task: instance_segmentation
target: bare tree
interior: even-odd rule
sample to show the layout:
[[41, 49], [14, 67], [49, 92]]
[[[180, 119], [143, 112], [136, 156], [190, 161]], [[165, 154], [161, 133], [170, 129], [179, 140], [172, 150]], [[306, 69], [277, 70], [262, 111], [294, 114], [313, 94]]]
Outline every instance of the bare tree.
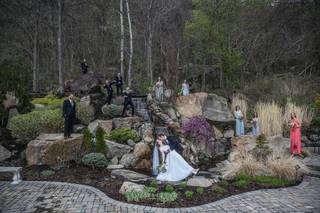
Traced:
[[129, 2], [130, 1], [126, 0], [126, 7], [127, 11], [128, 25], [129, 29], [130, 43], [129, 55], [128, 70], [127, 76], [128, 86], [131, 87], [132, 79], [132, 70], [131, 65], [132, 67], [133, 48], [133, 41], [132, 26], [131, 19], [130, 15]]
[[125, 77], [124, 76], [124, 29], [123, 12], [123, 0], [120, 0], [120, 27], [121, 31], [120, 42], [120, 70], [121, 76]]
[[32, 68], [33, 76], [32, 80], [33, 84], [33, 92], [38, 92], [38, 21], [36, 21], [34, 29], [33, 47], [33, 59]]
[[62, 66], [62, 40], [61, 42], [62, 36], [62, 9], [63, 5], [62, 4], [62, 0], [58, 0], [58, 32], [57, 36], [58, 54], [58, 70], [59, 88], [60, 92], [64, 93], [64, 82]]

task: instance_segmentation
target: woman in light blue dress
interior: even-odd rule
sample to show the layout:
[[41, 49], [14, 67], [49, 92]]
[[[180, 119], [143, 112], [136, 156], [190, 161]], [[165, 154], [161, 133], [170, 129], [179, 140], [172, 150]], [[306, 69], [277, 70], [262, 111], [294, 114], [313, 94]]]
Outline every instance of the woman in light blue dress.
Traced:
[[184, 80], [184, 83], [182, 85], [182, 95], [184, 96], [188, 96], [190, 92], [189, 83], [188, 85], [187, 80]]
[[170, 146], [169, 145], [165, 145], [161, 140], [157, 140], [162, 157], [162, 162], [165, 166], [165, 171], [159, 173], [156, 179], [160, 181], [166, 181], [173, 182], [180, 181], [186, 178], [190, 175], [192, 174], [196, 174], [199, 170], [192, 167], [183, 159], [183, 157], [174, 150], [170, 150]]
[[260, 134], [259, 125], [258, 115], [257, 112], [254, 112], [252, 121], [251, 122], [253, 126], [252, 127], [252, 133], [254, 136], [258, 136]]
[[239, 136], [244, 135], [244, 116], [240, 109], [240, 107], [238, 104], [235, 108], [234, 117], [235, 115], [236, 121], [236, 136]]
[[160, 79], [162, 78], [158, 77], [158, 80], [155, 86], [155, 94], [156, 100], [161, 101], [163, 101], [164, 91], [164, 82]]

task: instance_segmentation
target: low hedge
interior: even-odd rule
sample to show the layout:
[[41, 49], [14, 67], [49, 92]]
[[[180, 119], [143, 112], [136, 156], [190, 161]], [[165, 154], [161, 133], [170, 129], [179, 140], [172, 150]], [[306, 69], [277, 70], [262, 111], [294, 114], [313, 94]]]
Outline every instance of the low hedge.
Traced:
[[95, 111], [93, 106], [91, 105], [87, 105], [82, 103], [78, 103], [76, 106], [76, 115], [77, 119], [79, 119], [82, 124], [87, 125], [92, 121], [94, 120]]
[[136, 142], [139, 140], [139, 137], [135, 131], [128, 128], [119, 128], [111, 131], [106, 137], [106, 139], [118, 142], [119, 143], [125, 143], [130, 139]]
[[29, 113], [16, 116], [11, 119], [9, 124], [9, 128], [13, 136], [22, 140], [22, 141], [26, 141], [34, 139], [41, 133], [46, 132], [50, 133], [51, 132], [59, 132], [63, 129], [64, 123], [61, 111], [60, 109], [53, 109], [55, 110], [50, 110], [34, 111]]
[[84, 155], [81, 161], [83, 164], [84, 165], [86, 166], [95, 168], [96, 167], [106, 167], [108, 164], [108, 162], [106, 158], [103, 154], [99, 153], [91, 153]]
[[104, 116], [106, 119], [110, 119], [121, 116], [122, 114], [123, 107], [118, 105], [111, 104], [109, 105], [104, 105], [102, 108], [102, 112]]
[[58, 107], [62, 106], [63, 101], [66, 99], [67, 99], [67, 97], [63, 98], [60, 98], [62, 99], [56, 97], [52, 95], [47, 95], [47, 96], [39, 98], [36, 98], [32, 100], [32, 104], [39, 104], [47, 106]]

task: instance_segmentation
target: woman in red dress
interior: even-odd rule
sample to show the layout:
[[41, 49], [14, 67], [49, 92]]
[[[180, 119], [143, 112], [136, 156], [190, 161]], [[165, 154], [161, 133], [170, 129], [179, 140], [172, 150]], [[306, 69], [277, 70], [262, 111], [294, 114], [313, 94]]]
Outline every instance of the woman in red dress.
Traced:
[[298, 118], [297, 118], [295, 113], [291, 113], [291, 120], [289, 121], [290, 131], [290, 149], [292, 154], [296, 155], [300, 155], [301, 153], [301, 123]]

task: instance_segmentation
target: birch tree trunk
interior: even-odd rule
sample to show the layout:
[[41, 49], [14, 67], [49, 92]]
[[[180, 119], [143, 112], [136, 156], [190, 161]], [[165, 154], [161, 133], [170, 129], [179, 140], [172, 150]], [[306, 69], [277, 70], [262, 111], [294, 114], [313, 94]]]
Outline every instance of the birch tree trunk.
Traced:
[[127, 75], [128, 83], [128, 87], [132, 88], [131, 87], [132, 79], [131, 75], [132, 75], [131, 65], [132, 66], [133, 49], [133, 40], [132, 29], [130, 13], [129, 4], [128, 0], [126, 0], [126, 4], [127, 12], [128, 23], [130, 39], [130, 45], [129, 56], [128, 71]]
[[63, 78], [62, 61], [62, 44], [61, 40], [62, 34], [62, 5], [61, 1], [63, 0], [58, 0], [58, 33], [57, 37], [58, 51], [58, 70], [59, 88], [60, 92], [63, 93], [64, 91], [64, 82]]
[[152, 50], [153, 32], [153, 21], [151, 17], [152, 10], [154, 1], [155, 0], [151, 0], [149, 4], [148, 10], [147, 23], [148, 36], [147, 41], [147, 68], [148, 74], [150, 78], [151, 83], [153, 83], [153, 77], [154, 79], [153, 72], [152, 55]]
[[120, 21], [121, 33], [120, 50], [120, 72], [122, 77], [124, 77], [124, 31], [123, 14], [123, 0], [120, 0]]
[[37, 24], [36, 22], [34, 31], [33, 48], [33, 58], [32, 62], [33, 80], [33, 92], [38, 92], [38, 22]]
[[148, 27], [149, 28], [148, 31], [149, 31], [148, 33], [147, 50], [147, 67], [150, 78], [150, 80], [153, 84], [153, 78], [152, 61], [152, 33], [151, 29], [152, 27], [150, 23]]

